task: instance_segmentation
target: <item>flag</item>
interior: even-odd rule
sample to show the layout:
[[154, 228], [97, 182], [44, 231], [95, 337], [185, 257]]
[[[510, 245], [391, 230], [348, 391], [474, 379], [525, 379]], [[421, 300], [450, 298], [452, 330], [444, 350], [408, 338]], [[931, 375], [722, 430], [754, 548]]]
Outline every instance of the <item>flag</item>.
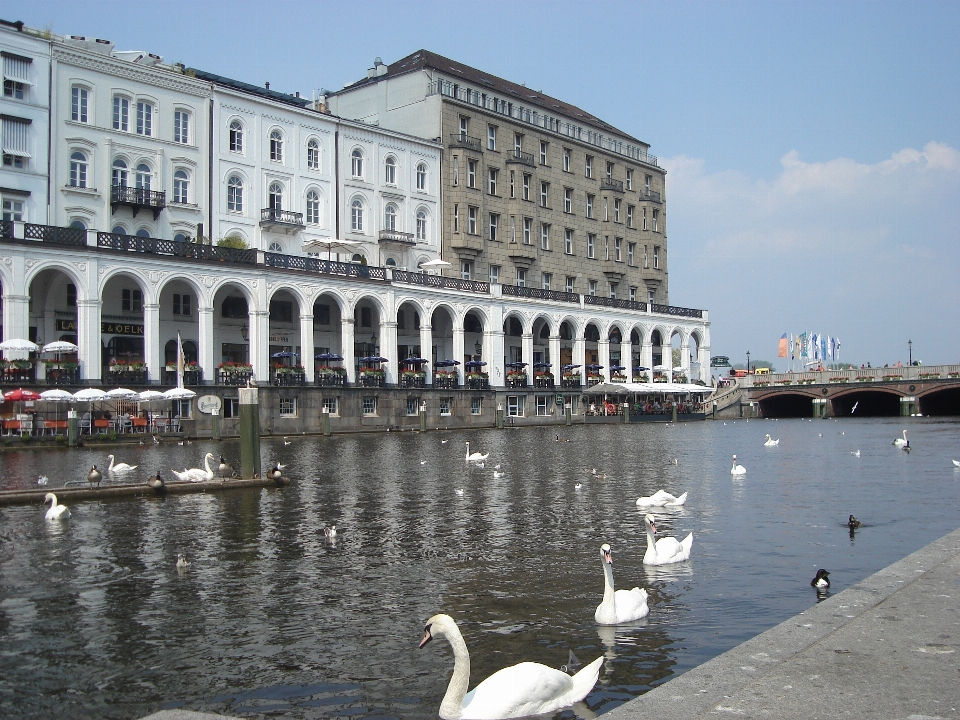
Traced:
[[831, 360], [835, 360], [836, 340], [832, 335], [829, 339], [829, 346], [828, 350]]
[[835, 355], [837, 360], [839, 360], [839, 358], [840, 342], [838, 338], [834, 338], [835, 344]]
[[182, 343], [179, 331], [178, 330], [177, 339], [177, 388], [184, 388], [184, 355]]
[[821, 361], [827, 359], [826, 355], [827, 343], [827, 338], [821, 334], [819, 335], [820, 353], [820, 357]]
[[779, 340], [778, 353], [778, 358], [784, 358], [788, 357], [788, 337], [786, 333], [784, 333]]
[[805, 331], [804, 333], [800, 333], [797, 337], [798, 351], [798, 356], [801, 360], [806, 357], [807, 347], [807, 335]]
[[791, 333], [789, 339], [789, 351], [791, 360], [795, 359], [795, 340], [794, 335], [795, 334]]

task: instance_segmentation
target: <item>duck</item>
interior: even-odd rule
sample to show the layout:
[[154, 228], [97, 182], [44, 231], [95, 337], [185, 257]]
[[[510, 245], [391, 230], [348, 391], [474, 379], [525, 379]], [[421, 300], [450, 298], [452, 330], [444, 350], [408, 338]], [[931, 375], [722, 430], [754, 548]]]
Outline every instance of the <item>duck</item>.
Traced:
[[907, 438], [907, 432], [908, 432], [905, 428], [902, 432], [903, 436], [902, 438], [896, 438], [892, 444], [897, 447], [903, 449], [901, 448], [909, 447], [909, 441]]
[[637, 586], [630, 590], [615, 590], [612, 566], [613, 562], [612, 553], [610, 545], [605, 543], [599, 548], [605, 583], [603, 599], [595, 612], [595, 621], [601, 625], [613, 625], [638, 620], [648, 615], [647, 592]]
[[87, 481], [90, 485], [95, 484], [99, 487], [102, 480], [102, 473], [98, 470], [96, 465], [94, 464], [91, 469], [88, 473], [87, 477]]
[[766, 434], [766, 440], [764, 444], [765, 447], [773, 447], [778, 446], [780, 439], [773, 440], [769, 434]]
[[165, 482], [158, 470], [155, 476], [149, 478], [147, 481], [148, 486], [156, 491], [160, 492], [165, 490]]
[[441, 444], [445, 444], [449, 441], [447, 440], [441, 440]]
[[737, 464], [737, 456], [733, 454], [733, 462], [731, 472], [732, 475], [742, 475], [746, 474], [746, 469], [744, 466]]
[[41, 486], [44, 486], [48, 484], [49, 479], [47, 476], [43, 475], [38, 477], [37, 484]]
[[661, 565], [679, 562], [689, 559], [692, 547], [693, 537], [692, 531], [681, 542], [672, 537], [665, 537], [655, 540], [656, 529], [655, 518], [652, 514], [647, 514], [644, 519], [647, 533], [647, 548], [643, 558], [643, 564], [650, 565]]
[[579, 490], [582, 488], [582, 484], [581, 482], [577, 482], [574, 487], [576, 489], [574, 490]]
[[176, 563], [176, 568], [179, 570], [183, 570], [187, 568], [190, 564], [190, 563], [185, 553], [178, 553]]
[[337, 528], [336, 524], [332, 524], [324, 527], [323, 531], [326, 538], [335, 538], [337, 535]]
[[160, 444], [160, 442], [156, 435], [153, 435], [152, 438], [153, 444], [158, 445]]
[[204, 469], [196, 468], [186, 469], [181, 472], [173, 470], [172, 471], [180, 481], [199, 482], [210, 481], [214, 479], [214, 474], [210, 466], [210, 461], [216, 458], [212, 453], [207, 453], [204, 458]]
[[851, 514], [849, 517], [847, 525], [850, 530], [853, 530], [861, 527], [861, 522], [858, 520]]
[[604, 657], [601, 656], [572, 676], [540, 663], [524, 662], [499, 670], [467, 693], [470, 677], [470, 657], [466, 644], [454, 619], [447, 614], [437, 614], [427, 619], [419, 648], [423, 648], [436, 636], [445, 637], [450, 644], [454, 655], [454, 670], [439, 709], [440, 720], [502, 720], [551, 713], [583, 700], [596, 684]]
[[856, 457], [860, 457], [861, 455], [860, 449], [855, 451], [851, 451], [851, 454], [855, 456]]
[[114, 463], [115, 458], [112, 454], [107, 456], [110, 461], [110, 463], [107, 469], [108, 473], [112, 475], [115, 474], [123, 474], [134, 470], [139, 466], [135, 465], [130, 465], [126, 463]]
[[225, 458], [221, 454], [218, 469], [221, 478], [234, 477], [236, 473], [233, 467], [227, 462]]
[[283, 478], [282, 471], [286, 466], [278, 462], [267, 472], [267, 476], [269, 479], [278, 480]]
[[482, 454], [478, 451], [471, 454], [470, 451], [470, 443], [466, 441], [466, 455], [465, 460], [468, 462], [475, 462], [482, 461], [488, 458], [489, 454]]
[[455, 491], [458, 496], [463, 496], [464, 492], [464, 489], [462, 488], [458, 489], [455, 490]]
[[496, 478], [500, 478], [504, 477], [506, 473], [495, 470], [494, 469], [493, 477]]
[[830, 573], [824, 569], [819, 569], [810, 584], [819, 590], [829, 588], [830, 584], [828, 577]]
[[599, 473], [596, 468], [593, 468], [591, 473], [595, 478], [600, 479], [606, 479], [607, 475], [605, 474]]
[[562, 439], [558, 433], [556, 436], [555, 442], [570, 442], [570, 440], [568, 439]]
[[50, 501], [51, 505], [45, 514], [45, 519], [50, 520], [65, 520], [71, 518], [71, 513], [67, 506], [58, 504], [57, 496], [53, 493], [46, 493], [44, 500], [44, 504]]
[[637, 506], [653, 506], [657, 507], [670, 506], [683, 506], [687, 497], [687, 491], [679, 496], [675, 496], [661, 489], [652, 495], [638, 498], [636, 502]]

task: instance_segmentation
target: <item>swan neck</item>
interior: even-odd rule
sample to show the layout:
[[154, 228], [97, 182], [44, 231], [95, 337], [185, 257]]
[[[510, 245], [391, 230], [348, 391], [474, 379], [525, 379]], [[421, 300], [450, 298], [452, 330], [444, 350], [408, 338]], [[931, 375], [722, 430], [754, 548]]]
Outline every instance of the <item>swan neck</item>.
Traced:
[[656, 542], [654, 534], [652, 530], [648, 524], [646, 529], [647, 533], [648, 547], [646, 553], [652, 555], [654, 558], [656, 555]]
[[459, 720], [463, 710], [463, 700], [467, 692], [470, 678], [470, 663], [469, 652], [458, 627], [454, 623], [453, 627], [443, 627], [443, 633], [452, 647], [454, 658], [454, 670], [450, 680], [439, 710], [439, 716], [444, 720]]

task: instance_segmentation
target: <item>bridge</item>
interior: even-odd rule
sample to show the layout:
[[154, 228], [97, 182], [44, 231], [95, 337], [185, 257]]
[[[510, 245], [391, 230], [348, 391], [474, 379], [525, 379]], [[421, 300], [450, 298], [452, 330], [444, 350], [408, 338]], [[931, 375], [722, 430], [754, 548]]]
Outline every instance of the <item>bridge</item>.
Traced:
[[739, 378], [736, 387], [718, 394], [718, 414], [752, 417], [818, 417], [849, 416], [864, 417], [921, 415], [926, 416], [960, 415], [960, 365], [941, 365], [894, 368], [879, 368], [756, 375]]

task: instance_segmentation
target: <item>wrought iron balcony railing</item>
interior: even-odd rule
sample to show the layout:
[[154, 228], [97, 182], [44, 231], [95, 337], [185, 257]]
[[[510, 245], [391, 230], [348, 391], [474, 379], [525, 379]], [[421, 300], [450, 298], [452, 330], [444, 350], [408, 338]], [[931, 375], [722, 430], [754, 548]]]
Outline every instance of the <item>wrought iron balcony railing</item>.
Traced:
[[477, 152], [482, 152], [482, 143], [480, 139], [469, 136], [465, 134], [458, 133], [456, 134], [451, 134], [450, 139], [448, 144], [450, 148], [457, 147], [461, 147], [476, 151]]
[[532, 167], [536, 167], [534, 156], [532, 153], [523, 152], [515, 148], [506, 158], [506, 163], [518, 163]]
[[399, 243], [411, 245], [414, 245], [416, 242], [414, 234], [397, 231], [395, 230], [381, 229], [378, 237], [380, 242], [391, 243]]
[[262, 208], [260, 226], [268, 226], [273, 225], [304, 229], [303, 214], [298, 212], [273, 208]]
[[118, 205], [127, 205], [132, 207], [134, 218], [142, 207], [152, 210], [155, 220], [166, 205], [166, 197], [164, 191], [153, 191], [148, 189], [115, 185], [111, 189], [111, 208], [114, 213]]
[[605, 190], [609, 190], [621, 193], [624, 193], [624, 186], [623, 181], [610, 178], [603, 178], [601, 181], [601, 191]]

